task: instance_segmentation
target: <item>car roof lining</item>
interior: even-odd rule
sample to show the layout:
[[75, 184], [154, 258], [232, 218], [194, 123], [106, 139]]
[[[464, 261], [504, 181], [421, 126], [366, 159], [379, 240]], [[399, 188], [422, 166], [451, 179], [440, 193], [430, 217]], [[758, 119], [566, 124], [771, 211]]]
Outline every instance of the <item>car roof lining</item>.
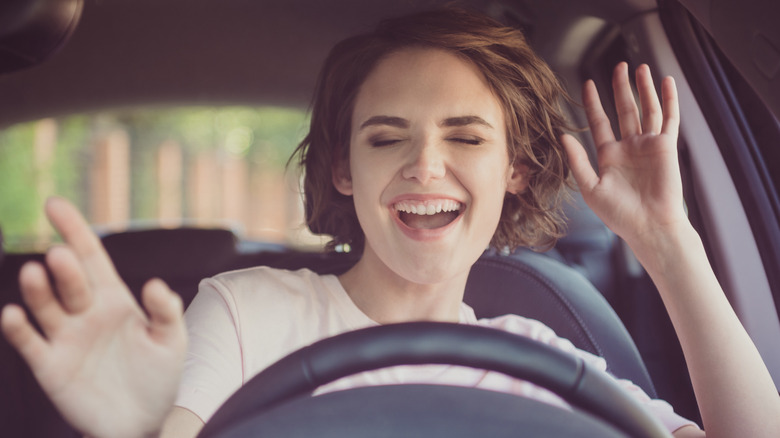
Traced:
[[[68, 44], [47, 62], [19, 73], [0, 75], [0, 127], [40, 118], [112, 108], [157, 105], [269, 105], [308, 107], [316, 73], [329, 48], [336, 42], [349, 35], [370, 29], [381, 18], [429, 8], [449, 2], [438, 0], [403, 2], [344, 0], [321, 2], [306, 0], [278, 1], [228, 0], [217, 2], [202, 0], [135, 0], [131, 2], [106, 2], [86, 0], [80, 23]], [[506, 21], [525, 24], [537, 51], [556, 67], [554, 54], [576, 37], [583, 37], [561, 31], [572, 21], [586, 16], [599, 16], [610, 22], [619, 22], [656, 6], [654, 1], [605, 2], [601, 0], [560, 0], [560, 7], [553, 10], [542, 0], [480, 2], [472, 0], [460, 2]]]

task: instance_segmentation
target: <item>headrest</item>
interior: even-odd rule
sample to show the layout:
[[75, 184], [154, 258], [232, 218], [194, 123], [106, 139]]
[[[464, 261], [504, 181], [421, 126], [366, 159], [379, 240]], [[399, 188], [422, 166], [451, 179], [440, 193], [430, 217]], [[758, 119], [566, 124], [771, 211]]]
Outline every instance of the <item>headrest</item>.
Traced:
[[236, 252], [237, 239], [231, 231], [223, 229], [177, 228], [175, 229], [157, 229], [125, 232], [108, 235], [102, 238], [103, 244], [111, 257], [118, 271], [131, 278], [142, 276], [146, 278], [163, 275], [168, 278], [185, 277], [193, 276], [193, 269], [203, 278], [222, 271], [226, 263], [232, 259]]

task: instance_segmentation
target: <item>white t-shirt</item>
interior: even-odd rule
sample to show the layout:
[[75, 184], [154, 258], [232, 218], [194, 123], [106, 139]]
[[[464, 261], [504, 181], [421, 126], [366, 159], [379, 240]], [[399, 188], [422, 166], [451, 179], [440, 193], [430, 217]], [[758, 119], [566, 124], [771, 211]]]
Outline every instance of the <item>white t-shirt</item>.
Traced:
[[[202, 281], [198, 293], [186, 311], [185, 318], [189, 335], [189, 349], [176, 405], [188, 409], [206, 422], [229, 396], [262, 370], [293, 351], [322, 339], [345, 332], [378, 325], [355, 305], [335, 276], [317, 274], [308, 270], [289, 271], [263, 267], [257, 267], [222, 274]], [[567, 406], [557, 395], [536, 385], [509, 377], [501, 373], [448, 365], [418, 365], [393, 367], [364, 373], [339, 380], [319, 389], [318, 393], [361, 386], [404, 383], [430, 383], [472, 387], [521, 395], [556, 405]], [[567, 340], [556, 336], [552, 330], [540, 322], [514, 315], [477, 320], [473, 310], [464, 303], [460, 309], [460, 323], [496, 328], [537, 340], [580, 357], [598, 369], [607, 370], [604, 359], [578, 349]], [[621, 385], [647, 406], [670, 431], [693, 423], [675, 414], [669, 404], [660, 400], [652, 400], [637, 386], [626, 380], [620, 380]]]

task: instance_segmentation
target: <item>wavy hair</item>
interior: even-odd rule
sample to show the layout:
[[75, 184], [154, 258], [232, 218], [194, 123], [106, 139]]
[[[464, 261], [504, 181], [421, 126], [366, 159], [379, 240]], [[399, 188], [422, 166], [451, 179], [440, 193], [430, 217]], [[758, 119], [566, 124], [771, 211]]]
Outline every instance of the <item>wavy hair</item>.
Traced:
[[404, 48], [416, 47], [440, 49], [453, 53], [476, 66], [503, 108], [510, 162], [528, 167], [527, 189], [516, 195], [506, 193], [499, 223], [490, 245], [498, 249], [524, 246], [539, 249], [549, 248], [564, 234], [565, 218], [562, 212], [562, 201], [568, 197], [570, 185], [566, 153], [559, 140], [564, 131], [570, 129], [560, 107], [560, 100], [568, 98], [558, 79], [544, 61], [534, 53], [520, 30], [506, 26], [488, 17], [459, 8], [445, 8], [382, 21], [373, 32], [348, 38], [333, 47], [319, 75], [311, 110], [310, 132], [298, 146], [291, 160], [297, 160], [304, 172], [303, 186], [307, 224], [313, 233], [333, 236], [328, 248], [347, 243], [356, 251], [362, 251], [365, 238], [357, 218], [352, 198], [339, 193], [332, 184], [332, 172], [335, 165], [348, 159], [352, 113], [356, 97], [362, 84], [381, 59]]

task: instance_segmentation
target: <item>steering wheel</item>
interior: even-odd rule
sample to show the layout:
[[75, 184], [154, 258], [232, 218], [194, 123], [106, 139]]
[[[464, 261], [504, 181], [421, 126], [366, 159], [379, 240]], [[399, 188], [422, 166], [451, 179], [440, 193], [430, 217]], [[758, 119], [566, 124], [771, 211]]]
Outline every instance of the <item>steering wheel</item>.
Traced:
[[[513, 436], [529, 432], [528, 422], [533, 423], [534, 436], [562, 436], [564, 430], [577, 431], [579, 436], [670, 437], [664, 427], [610, 377], [588, 365], [581, 359], [528, 338], [485, 327], [446, 323], [418, 322], [380, 326], [349, 332], [322, 340], [282, 358], [249, 381], [226, 402], [203, 428], [199, 437], [280, 436], [404, 436]], [[485, 390], [434, 385], [398, 385], [367, 387], [310, 397], [311, 392], [320, 386], [349, 375], [391, 366], [412, 364], [451, 364], [500, 372], [547, 388], [583, 412], [565, 410], [525, 398]], [[392, 423], [381, 423], [383, 417], [395, 417]]]

